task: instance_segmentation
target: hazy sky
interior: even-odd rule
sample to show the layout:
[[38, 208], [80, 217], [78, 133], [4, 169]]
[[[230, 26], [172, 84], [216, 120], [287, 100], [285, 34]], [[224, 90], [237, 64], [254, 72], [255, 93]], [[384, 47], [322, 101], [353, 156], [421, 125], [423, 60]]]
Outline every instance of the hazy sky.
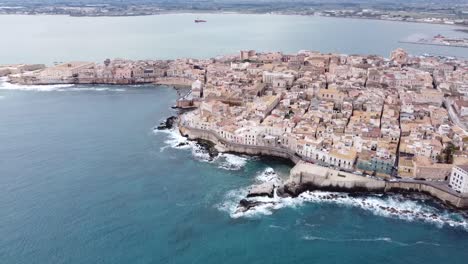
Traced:
[[[429, 2], [426, 0], [0, 0], [0, 4], [3, 3], [72, 3], [70, 2], [77, 3], [134, 3], [138, 2], [155, 3], [172, 3], [176, 2], [180, 3], [215, 2], [226, 2], [233, 3], [237, 2], [241, 3], [250, 2], [250, 3], [273, 2], [310, 2], [333, 3], [380, 3], [384, 2], [388, 3], [403, 2]], [[466, 2], [466, 0], [432, 0], [433, 3]]]

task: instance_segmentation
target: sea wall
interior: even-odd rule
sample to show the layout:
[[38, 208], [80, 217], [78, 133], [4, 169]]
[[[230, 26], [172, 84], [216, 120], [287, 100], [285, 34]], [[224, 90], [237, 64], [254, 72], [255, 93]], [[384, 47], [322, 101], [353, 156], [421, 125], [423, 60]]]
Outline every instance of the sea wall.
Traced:
[[468, 209], [468, 197], [451, 191], [444, 188], [435, 184], [429, 183], [399, 182], [386, 182], [385, 192], [390, 192], [400, 191], [414, 192], [418, 192], [425, 193], [434, 197], [440, 200], [446, 204], [454, 207], [464, 209]]
[[293, 153], [285, 149], [277, 147], [263, 146], [257, 146], [240, 144], [229, 142], [225, 140], [212, 131], [197, 129], [179, 125], [179, 129], [182, 135], [186, 136], [190, 139], [202, 139], [207, 140], [214, 143], [219, 151], [224, 152], [231, 152], [242, 153], [252, 155], [263, 155], [274, 156], [289, 159], [293, 162], [296, 163], [300, 161], [300, 158]]
[[333, 169], [301, 161], [291, 170], [289, 180], [285, 189], [293, 196], [297, 195], [304, 191], [316, 189], [334, 191], [346, 191], [369, 192], [383, 192], [385, 189], [385, 181], [359, 176], [354, 174]]
[[193, 80], [185, 78], [168, 77], [138, 78], [94, 78], [85, 78], [81, 77], [77, 78], [41, 78], [36, 76], [26, 75], [10, 75], [9, 78], [11, 83], [14, 83], [24, 85], [42, 85], [65, 84], [101, 84], [118, 85], [141, 84], [149, 84], [164, 85], [176, 87], [190, 87], [193, 81]]
[[162, 78], [157, 78], [152, 82], [159, 85], [164, 85], [176, 87], [191, 87], [192, 84], [194, 80], [186, 78], [170, 77], [166, 77]]
[[413, 181], [409, 180], [387, 181], [376, 179], [366, 177], [322, 167], [313, 164], [299, 163], [291, 170], [289, 182], [286, 189], [294, 196], [303, 191], [317, 189], [335, 191], [380, 192], [407, 192], [409, 193], [414, 192], [427, 194], [440, 200], [447, 205], [462, 209], [468, 209], [468, 196], [457, 193], [444, 184], [440, 182]]
[[360, 192], [416, 192], [428, 194], [440, 200], [444, 203], [450, 206], [461, 209], [468, 209], [468, 196], [464, 196], [455, 192], [447, 187], [436, 182], [412, 181], [405, 180], [393, 181], [388, 181], [356, 175], [354, 174], [320, 166], [302, 161], [299, 156], [283, 148], [266, 146], [257, 146], [238, 144], [226, 141], [214, 132], [210, 131], [183, 126], [179, 124], [179, 129], [182, 135], [186, 136], [190, 139], [201, 139], [209, 141], [215, 144], [216, 149], [222, 152], [232, 152], [256, 155], [265, 155], [281, 157], [292, 160], [296, 165], [291, 171], [290, 178], [280, 192], [295, 196], [305, 191], [318, 189], [322, 190], [337, 191]]

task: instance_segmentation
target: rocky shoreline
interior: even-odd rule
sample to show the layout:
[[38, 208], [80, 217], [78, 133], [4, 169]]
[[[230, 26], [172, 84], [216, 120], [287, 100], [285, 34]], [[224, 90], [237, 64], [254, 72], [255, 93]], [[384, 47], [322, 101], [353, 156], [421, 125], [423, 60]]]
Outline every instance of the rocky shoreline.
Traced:
[[[278, 186], [266, 183], [251, 187], [247, 196], [240, 200], [235, 213], [244, 213], [262, 206], [274, 206], [282, 203], [281, 199], [288, 198], [298, 198], [302, 195], [313, 195], [315, 199], [320, 201], [341, 204], [351, 199], [354, 199], [359, 202], [355, 205], [367, 210], [378, 210], [385, 214], [392, 216], [404, 218], [411, 218], [423, 220], [440, 221], [448, 221], [440, 215], [433, 212], [421, 212], [394, 205], [375, 204], [372, 200], [375, 196], [381, 199], [392, 197], [400, 197], [406, 200], [423, 201], [443, 210], [453, 213], [459, 213], [463, 218], [468, 218], [468, 211], [459, 209], [442, 202], [434, 199], [430, 194], [405, 191], [379, 192], [371, 192], [358, 188], [353, 189], [331, 188], [321, 188], [312, 184], [295, 185], [294, 183], [287, 182]], [[269, 189], [264, 189], [267, 185]]]
[[[297, 175], [293, 177], [292, 172], [288, 181], [274, 184], [266, 184], [262, 186], [255, 186], [250, 190], [248, 195], [239, 202], [238, 209], [239, 212], [244, 212], [261, 205], [275, 203], [266, 199], [263, 202], [252, 198], [278, 198], [297, 197], [304, 193], [318, 191], [324, 191], [351, 194], [362, 195], [385, 194], [389, 193], [396, 194], [415, 194], [413, 193], [428, 195], [433, 198], [437, 198], [449, 208], [464, 209], [468, 208], [468, 199], [465, 197], [461, 197], [435, 186], [429, 182], [421, 181], [389, 181], [372, 179], [311, 164], [309, 166], [315, 166], [318, 171], [308, 171], [312, 174], [302, 177]], [[229, 143], [223, 142], [217, 142], [220, 140], [207, 132], [200, 134], [199, 131], [184, 127], [178, 127], [181, 134], [189, 139], [202, 143], [201, 146], [216, 155], [220, 152], [235, 153], [260, 156], [267, 155], [271, 155], [271, 153], [265, 153], [261, 150], [255, 149], [248, 149], [246, 145], [246, 151], [237, 151], [239, 148], [230, 148]], [[289, 159], [297, 165], [302, 161]], [[326, 169], [326, 176], [317, 174], [323, 173]], [[333, 199], [337, 197], [330, 196], [329, 199]], [[288, 158], [282, 155], [281, 158]], [[348, 178], [344, 177], [346, 174]]]
[[[301, 201], [316, 201], [337, 204], [347, 204], [356, 207], [403, 219], [419, 219], [423, 221], [431, 221], [437, 223], [452, 221], [442, 215], [431, 212], [422, 211], [418, 209], [409, 209], [404, 206], [400, 206], [383, 202], [387, 199], [395, 199], [391, 197], [398, 197], [402, 202], [407, 201], [421, 201], [426, 202], [448, 212], [458, 213], [467, 219], [468, 214], [466, 210], [462, 210], [443, 201], [437, 200], [429, 193], [424, 191], [409, 189], [383, 189], [370, 190], [366, 188], [357, 186], [352, 188], [348, 188], [341, 186], [321, 186], [312, 182], [297, 183], [290, 179], [283, 181], [278, 176], [273, 170], [263, 172], [266, 180], [258, 184], [250, 186], [247, 195], [239, 200], [236, 207], [232, 213], [238, 217], [246, 214], [251, 215], [266, 207], [274, 209], [283, 207], [285, 202], [294, 200]], [[210, 140], [198, 138], [191, 138], [182, 133], [182, 135], [191, 141], [196, 142], [197, 146], [209, 155], [209, 160], [214, 160], [219, 154], [225, 152], [219, 150], [217, 144]], [[382, 203], [375, 203], [375, 197], [382, 199]], [[170, 129], [179, 129], [174, 122]], [[173, 117], [167, 118], [174, 121]], [[285, 158], [285, 162], [290, 161]], [[180, 144], [189, 144], [185, 142]]]
[[171, 116], [166, 119], [166, 120], [161, 122], [156, 128], [158, 130], [162, 130], [171, 129], [173, 128], [175, 123], [177, 119], [177, 117], [175, 116]]

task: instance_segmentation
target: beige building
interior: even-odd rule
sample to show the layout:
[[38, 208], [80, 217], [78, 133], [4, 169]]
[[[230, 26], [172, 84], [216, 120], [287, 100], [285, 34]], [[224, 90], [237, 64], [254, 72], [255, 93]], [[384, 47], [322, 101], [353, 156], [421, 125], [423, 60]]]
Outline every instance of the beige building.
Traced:
[[399, 64], [403, 64], [407, 62], [408, 58], [408, 55], [406, 51], [400, 48], [399, 48], [391, 52], [390, 59], [393, 61]]
[[95, 63], [89, 62], [70, 62], [66, 63], [44, 69], [40, 74], [41, 78], [50, 80], [77, 77], [82, 72], [87, 72], [90, 70], [94, 70]]

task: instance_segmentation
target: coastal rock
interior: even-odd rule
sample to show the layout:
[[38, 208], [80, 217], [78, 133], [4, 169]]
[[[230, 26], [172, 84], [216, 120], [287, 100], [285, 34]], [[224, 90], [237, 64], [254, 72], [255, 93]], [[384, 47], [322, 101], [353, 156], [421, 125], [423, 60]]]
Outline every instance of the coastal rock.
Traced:
[[196, 141], [199, 146], [207, 151], [210, 157], [210, 160], [212, 160], [219, 155], [219, 151], [216, 148], [215, 144], [209, 141], [201, 139], [197, 139]]
[[175, 116], [171, 116], [164, 121], [160, 123], [160, 125], [156, 128], [159, 130], [169, 129], [173, 128], [174, 124], [177, 119], [177, 117]]
[[302, 193], [308, 191], [313, 191], [319, 189], [314, 184], [310, 183], [303, 183], [299, 184], [295, 182], [289, 182], [284, 185], [282, 192], [283, 192], [282, 197], [287, 196], [296, 197], [300, 195]]
[[237, 208], [237, 212], [245, 212], [254, 207], [260, 205], [264, 203], [257, 201], [253, 201], [246, 199], [242, 199], [239, 203], [239, 204]]
[[252, 200], [246, 199], [242, 199], [239, 203], [239, 204], [236, 211], [238, 213], [243, 213], [249, 210], [258, 206], [270, 204], [270, 205], [274, 205], [276, 203], [274, 202], [265, 202]]
[[177, 144], [176, 147], [180, 147], [188, 145], [188, 142], [181, 142]]
[[247, 198], [252, 197], [263, 196], [267, 196], [271, 198], [273, 197], [274, 188], [275, 188], [274, 184], [270, 182], [266, 182], [259, 185], [255, 185], [251, 187], [248, 194], [247, 193]]
[[285, 186], [283, 185], [279, 185], [281, 186], [278, 186], [276, 191], [278, 196], [284, 198], [291, 197], [291, 194], [290, 194], [285, 191]]

